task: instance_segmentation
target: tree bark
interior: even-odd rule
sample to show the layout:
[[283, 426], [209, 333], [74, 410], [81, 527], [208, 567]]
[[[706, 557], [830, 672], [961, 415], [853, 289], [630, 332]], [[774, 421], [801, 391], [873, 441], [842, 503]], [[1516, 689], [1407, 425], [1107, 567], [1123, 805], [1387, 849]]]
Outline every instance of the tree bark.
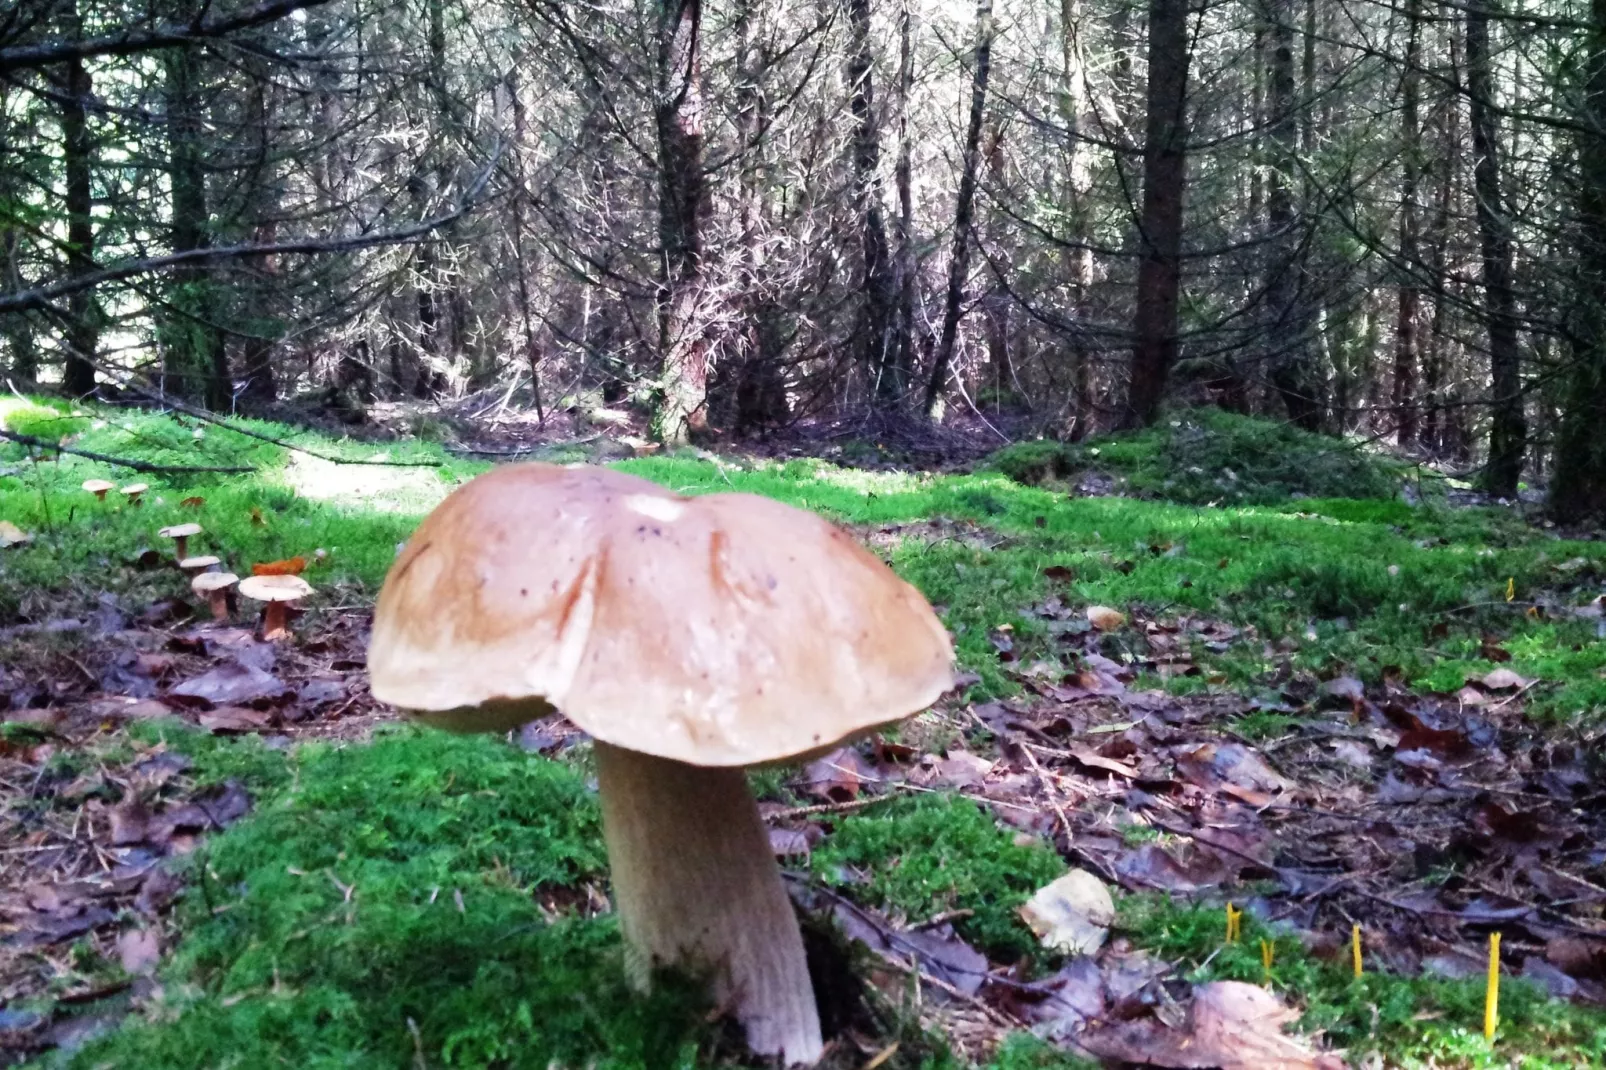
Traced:
[[889, 373], [893, 382], [887, 387], [903, 399], [909, 393], [913, 379], [915, 303], [918, 263], [914, 245], [914, 213], [912, 189], [912, 146], [909, 125], [914, 69], [914, 17], [911, 11], [911, 0], [900, 0], [899, 19], [898, 133], [899, 144], [895, 175], [898, 210], [896, 226], [897, 250], [893, 336]]
[[1585, 69], [1583, 131], [1577, 136], [1581, 179], [1577, 209], [1580, 281], [1573, 319], [1571, 362], [1566, 377], [1552, 479], [1547, 506], [1549, 514], [1559, 522], [1606, 524], [1606, 381], [1606, 0], [1591, 0], [1591, 21], [1584, 58]]
[[968, 277], [971, 236], [974, 223], [974, 206], [981, 152], [981, 137], [985, 116], [994, 29], [992, 0], [979, 0], [976, 17], [976, 44], [970, 108], [962, 159], [962, 168], [955, 213], [954, 230], [941, 334], [927, 386], [924, 408], [929, 421], [940, 422], [945, 412], [945, 394], [963, 310], [964, 291]]
[[1170, 371], [1179, 353], [1178, 325], [1183, 207], [1186, 182], [1186, 114], [1189, 55], [1187, 0], [1149, 0], [1147, 123], [1145, 141], [1142, 216], [1140, 224], [1141, 259], [1139, 263], [1129, 389], [1121, 422], [1126, 429], [1146, 426], [1156, 418]]
[[854, 204], [859, 223], [862, 264], [862, 299], [857, 330], [861, 364], [873, 383], [873, 397], [878, 408], [891, 409], [897, 405], [904, 390], [895, 369], [892, 319], [894, 298], [891, 256], [883, 215], [883, 189], [879, 174], [881, 148], [880, 118], [876, 110], [870, 0], [847, 0], [849, 35], [847, 74], [854, 125], [852, 148]]
[[1402, 77], [1400, 249], [1400, 263], [1403, 274], [1398, 290], [1391, 400], [1395, 419], [1395, 439], [1401, 445], [1415, 444], [1418, 434], [1416, 383], [1420, 345], [1418, 329], [1420, 290], [1416, 277], [1420, 262], [1418, 190], [1420, 183], [1419, 67], [1421, 60], [1421, 0], [1407, 0], [1407, 39]]
[[[95, 234], [93, 220], [92, 170], [95, 151], [88, 120], [88, 106], [93, 86], [82, 56], [75, 56], [64, 64], [61, 111], [67, 222], [67, 272], [70, 277], [82, 277], [95, 271]], [[70, 396], [85, 396], [96, 388], [95, 362], [101, 314], [92, 289], [84, 288], [73, 293], [68, 300], [68, 321], [64, 339], [67, 351], [62, 388]], [[67, 9], [68, 36], [75, 38], [82, 36], [82, 20], [74, 2]]]
[[[1064, 250], [1071, 318], [1081, 316], [1092, 279], [1093, 260], [1090, 246], [1086, 199], [1090, 183], [1081, 127], [1087, 97], [1084, 55], [1081, 40], [1082, 0], [1060, 0], [1061, 87], [1058, 102], [1065, 140], [1063, 152], [1063, 207], [1069, 223]], [[1083, 334], [1074, 323], [1067, 339], [1067, 354], [1070, 365], [1070, 400], [1073, 417], [1068, 437], [1078, 441], [1090, 431], [1092, 408], [1090, 358]]]
[[1267, 322], [1263, 345], [1273, 384], [1293, 422], [1306, 430], [1320, 431], [1324, 409], [1321, 387], [1313, 366], [1312, 311], [1299, 214], [1293, 202], [1298, 164], [1299, 121], [1295, 96], [1293, 2], [1289, 0], [1265, 0], [1265, 14], [1269, 44], [1267, 99], [1269, 115], [1266, 134], [1268, 160], [1266, 209], [1269, 234], [1266, 287]]
[[1513, 241], [1503, 197], [1488, 28], [1491, 0], [1470, 0], [1466, 8], [1466, 60], [1469, 113], [1474, 153], [1474, 192], [1482, 258], [1482, 280], [1485, 293], [1484, 314], [1488, 337], [1492, 417], [1484, 485], [1491, 494], [1514, 499], [1522, 472], [1526, 436], [1513, 277]]
[[662, 356], [661, 391], [653, 421], [656, 438], [667, 444], [682, 444], [706, 424], [707, 350], [706, 327], [702, 321], [703, 281], [702, 225], [709, 201], [703, 164], [704, 112], [700, 66], [701, 0], [660, 0], [658, 36], [658, 97], [655, 114], [658, 149], [660, 276], [658, 300], [659, 344]]
[[[211, 269], [201, 264], [175, 272], [168, 320], [163, 327], [162, 391], [185, 399], [201, 398], [209, 409], [227, 411], [232, 393], [224, 334], [218, 322], [220, 304]], [[166, 82], [166, 123], [172, 203], [169, 244], [175, 253], [204, 249], [212, 244], [200, 113], [203, 106], [198, 56], [189, 48], [170, 49], [163, 57]]]

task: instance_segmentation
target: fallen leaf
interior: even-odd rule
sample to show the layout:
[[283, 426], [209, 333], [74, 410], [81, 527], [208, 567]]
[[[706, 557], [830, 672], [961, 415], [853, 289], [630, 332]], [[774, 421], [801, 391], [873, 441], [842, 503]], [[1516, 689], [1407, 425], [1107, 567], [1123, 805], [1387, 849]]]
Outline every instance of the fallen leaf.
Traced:
[[1177, 849], [1183, 856], [1181, 860], [1157, 844], [1147, 844], [1118, 859], [1113, 866], [1117, 875], [1127, 884], [1169, 892], [1192, 893], [1220, 885], [1233, 875], [1219, 855], [1190, 844], [1179, 845]]
[[180, 500], [180, 506], [191, 508], [199, 508], [203, 506], [205, 501], [204, 497], [198, 496], [190, 496]]
[[1370, 768], [1372, 763], [1372, 751], [1362, 744], [1351, 740], [1338, 740], [1331, 744], [1336, 758], [1340, 761], [1355, 768], [1364, 770]]
[[1486, 688], [1497, 691], [1519, 689], [1529, 686], [1533, 682], [1509, 669], [1501, 668], [1492, 671], [1484, 676], [1481, 681]]
[[0, 520], [0, 548], [8, 548], [29, 543], [32, 539], [32, 535], [25, 532], [10, 521]]
[[1126, 623], [1126, 615], [1113, 608], [1097, 605], [1093, 605], [1086, 608], [1087, 620], [1099, 631], [1107, 632], [1119, 629]]
[[1016, 1016], [1034, 1027], [1034, 1032], [1051, 1042], [1065, 1040], [1080, 1032], [1087, 1022], [1104, 1016], [1106, 1005], [1103, 973], [1091, 957], [1077, 956], [1069, 961], [1054, 975], [1027, 983], [1011, 985], [1001, 993]]
[[206, 673], [175, 686], [168, 692], [169, 697], [193, 700], [190, 704], [201, 703], [217, 706], [239, 705], [282, 696], [289, 690], [277, 677], [260, 669], [235, 662], [227, 662]]
[[1222, 981], [1197, 986], [1184, 1023], [1173, 1027], [1154, 1017], [1120, 1022], [1083, 1034], [1077, 1039], [1082, 1048], [1105, 1059], [1165, 1068], [1219, 1068], [1223, 1070], [1327, 1070], [1344, 1066], [1338, 1056], [1315, 1053], [1303, 1039], [1283, 1035], [1282, 1027], [1300, 1017], [1265, 989], [1240, 982]]
[[807, 859], [811, 852], [810, 838], [805, 831], [785, 828], [772, 828], [767, 831], [772, 854], [778, 857], [798, 857]]
[[130, 975], [143, 976], [151, 974], [160, 960], [160, 946], [157, 932], [153, 929], [131, 929], [122, 933], [117, 940], [117, 949], [120, 963], [124, 971]]
[[1037, 891], [1018, 911], [1045, 948], [1066, 953], [1092, 955], [1102, 945], [1115, 918], [1114, 904], [1108, 888], [1096, 876], [1083, 869], [1073, 869]]
[[804, 767], [799, 786], [808, 793], [829, 802], [846, 802], [855, 799], [865, 783], [875, 783], [880, 779], [871, 767], [851, 748], [842, 748]]
[[270, 726], [272, 722], [272, 714], [247, 707], [231, 705], [200, 713], [198, 717], [199, 725], [214, 734], [245, 733], [259, 731]]
[[1291, 783], [1273, 770], [1251, 749], [1239, 743], [1208, 743], [1179, 755], [1176, 760], [1177, 770], [1189, 781], [1206, 790], [1218, 790], [1230, 785], [1250, 791], [1273, 794], [1290, 789]]

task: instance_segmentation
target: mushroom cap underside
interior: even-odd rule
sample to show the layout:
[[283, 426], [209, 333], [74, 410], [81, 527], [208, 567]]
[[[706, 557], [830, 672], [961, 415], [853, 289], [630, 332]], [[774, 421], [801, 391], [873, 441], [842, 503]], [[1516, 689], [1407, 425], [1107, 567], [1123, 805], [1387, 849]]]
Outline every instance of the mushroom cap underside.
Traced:
[[610, 470], [522, 463], [496, 469], [454, 492], [420, 526], [390, 570], [378, 601], [368, 656], [374, 696], [449, 728], [509, 727], [550, 703], [598, 739], [632, 750], [707, 767], [784, 761], [920, 711], [952, 685], [950, 639], [923, 596], [841, 531], [814, 514], [746, 493], [683, 498], [647, 481]]

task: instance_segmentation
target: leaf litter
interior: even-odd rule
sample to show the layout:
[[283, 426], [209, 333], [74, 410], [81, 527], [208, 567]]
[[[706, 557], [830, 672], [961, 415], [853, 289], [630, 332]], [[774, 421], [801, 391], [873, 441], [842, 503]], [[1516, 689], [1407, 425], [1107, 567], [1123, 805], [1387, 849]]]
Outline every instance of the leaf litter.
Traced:
[[183, 888], [170, 863], [193, 851], [204, 836], [229, 826], [251, 811], [250, 795], [238, 782], [202, 783], [191, 778], [189, 760], [160, 743], [142, 743], [119, 731], [125, 724], [162, 717], [183, 718], [214, 734], [260, 733], [272, 742], [311, 737], [360, 738], [393, 715], [371, 702], [364, 677], [367, 613], [322, 613], [294, 645], [264, 643], [247, 627], [201, 623], [205, 609], [171, 597], [125, 610], [110, 594], [101, 594], [88, 612], [0, 629], [0, 845], [0, 1014], [0, 1054], [23, 1055], [81, 1041], [157, 991], [152, 977], [163, 951], [175, 941], [167, 911]]
[[[894, 994], [913, 976], [931, 990], [922, 1010], [967, 1054], [983, 1055], [1010, 1029], [1025, 1028], [1080, 1054], [1165, 1066], [1327, 1067], [1333, 1058], [1284, 1029], [1298, 1013], [1256, 985], [1187, 983], [1176, 966], [1130, 944], [1105, 906], [1111, 886], [1209, 903], [1235, 901], [1265, 924], [1298, 935], [1314, 950], [1339, 947], [1354, 921], [1364, 925], [1369, 955], [1396, 973], [1475, 973], [1488, 932], [1499, 928], [1517, 971], [1561, 998], [1606, 1005], [1606, 794], [1591, 756], [1599, 741], [1581, 733], [1540, 735], [1523, 719], [1522, 696], [1535, 683], [1499, 669], [1447, 696], [1423, 695], [1338, 674], [1325, 682], [1287, 673], [1279, 695], [1257, 699], [1209, 692], [1182, 698], [1138, 687], [1139, 675], [1204, 677], [1190, 651], [1220, 652], [1255, 635], [1216, 620], [1073, 605], [1054, 596], [1028, 611], [1048, 626], [1053, 656], [1023, 663], [1023, 644], [1006, 629], [993, 636], [1002, 669], [1022, 687], [1019, 697], [969, 705], [952, 698], [931, 715], [952, 727], [948, 743], [928, 749], [879, 741], [842, 749], [807, 766], [792, 782], [814, 805], [764, 808], [782, 864], [796, 864], [832, 832], [833, 817], [902, 791], [952, 791], [988, 807], [1001, 824], [1051, 841], [1076, 874], [1074, 891], [1057, 881], [1041, 890], [1022, 920], [1066, 958], [1046, 976], [988, 958], [957, 934], [951, 917], [890, 919], [836, 891], [790, 882], [804, 910], [829, 918], [881, 964], [868, 979]], [[183, 716], [210, 732], [359, 738], [391, 715], [371, 702], [363, 675], [366, 612], [326, 613], [292, 646], [264, 644], [247, 628], [208, 625], [180, 598], [124, 611], [105, 595], [91, 614], [11, 628], [1, 641], [65, 635], [83, 642], [0, 668], [5, 720], [29, 731], [0, 737], [0, 794], [6, 795], [0, 877], [0, 1002], [9, 1008], [52, 989], [80, 1007], [132, 987], [137, 998], [172, 938], [165, 911], [182, 889], [166, 862], [247, 813], [252, 802], [238, 784], [194, 784], [184, 758], [156, 744], [70, 777], [51, 771], [58, 753], [87, 753], [124, 723], [161, 716]], [[83, 1020], [31, 1011], [0, 1020], [0, 1047], [30, 1052], [64, 1042]], [[529, 751], [556, 755], [585, 738], [559, 716], [526, 726], [518, 741]], [[1287, 733], [1271, 741], [1240, 737], [1232, 725], [1259, 711], [1288, 717]], [[84, 940], [122, 973], [112, 982], [74, 969], [69, 948]], [[926, 538], [982, 539], [980, 532], [935, 529]]]

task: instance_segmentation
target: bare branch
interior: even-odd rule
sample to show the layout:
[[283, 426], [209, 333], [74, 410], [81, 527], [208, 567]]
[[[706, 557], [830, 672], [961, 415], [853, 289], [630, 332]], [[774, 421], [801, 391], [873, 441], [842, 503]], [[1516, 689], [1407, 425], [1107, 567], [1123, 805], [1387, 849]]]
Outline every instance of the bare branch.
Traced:
[[243, 474], [258, 471], [251, 466], [200, 466], [163, 464], [113, 456], [62, 445], [32, 436], [0, 429], [0, 439], [12, 441], [22, 445], [65, 453], [140, 472], [156, 474], [184, 474], [207, 473]]
[[48, 66], [69, 60], [108, 55], [126, 55], [208, 39], [216, 39], [237, 31], [276, 21], [293, 12], [325, 4], [330, 0], [269, 0], [229, 16], [162, 25], [143, 30], [131, 28], [116, 34], [80, 40], [58, 40], [0, 49], [0, 73]]

